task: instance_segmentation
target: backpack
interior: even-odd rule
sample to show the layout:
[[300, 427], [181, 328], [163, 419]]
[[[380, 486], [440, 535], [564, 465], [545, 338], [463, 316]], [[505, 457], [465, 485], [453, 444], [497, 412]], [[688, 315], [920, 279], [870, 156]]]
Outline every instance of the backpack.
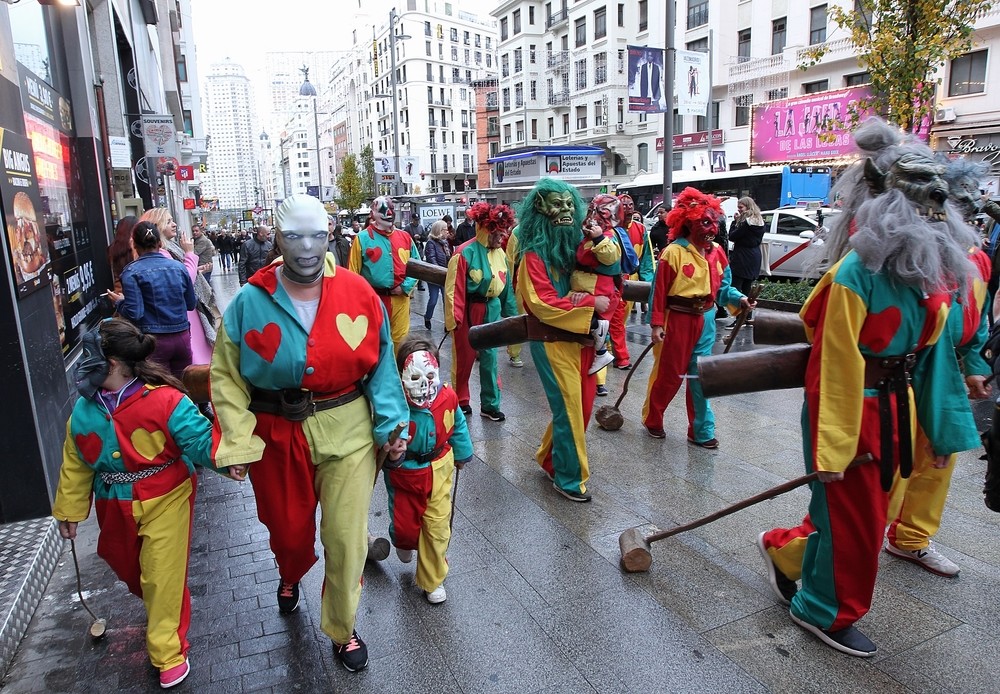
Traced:
[[625, 230], [620, 227], [614, 227], [618, 242], [622, 252], [620, 261], [621, 271], [623, 275], [630, 275], [635, 273], [639, 267], [639, 259], [632, 244], [631, 240]]

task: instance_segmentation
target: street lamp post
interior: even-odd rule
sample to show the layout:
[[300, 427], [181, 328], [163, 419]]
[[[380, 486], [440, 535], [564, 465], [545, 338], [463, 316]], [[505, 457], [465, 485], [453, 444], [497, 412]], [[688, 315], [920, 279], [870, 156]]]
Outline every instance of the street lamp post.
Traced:
[[401, 183], [400, 172], [400, 157], [398, 115], [398, 94], [396, 69], [396, 38], [404, 39], [411, 38], [403, 33], [397, 37], [396, 30], [396, 21], [397, 17], [396, 8], [391, 8], [390, 13], [389, 25], [390, 39], [390, 65], [391, 69], [390, 82], [392, 93], [392, 106], [393, 112], [392, 116], [393, 128], [393, 145], [396, 173], [396, 180], [393, 185], [393, 195], [398, 197]]

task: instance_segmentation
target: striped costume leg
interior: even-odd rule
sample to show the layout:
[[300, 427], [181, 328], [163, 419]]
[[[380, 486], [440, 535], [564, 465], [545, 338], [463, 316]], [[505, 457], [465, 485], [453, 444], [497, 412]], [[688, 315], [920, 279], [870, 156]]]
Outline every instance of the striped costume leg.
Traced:
[[627, 312], [632, 303], [619, 300], [615, 309], [610, 318], [610, 339], [612, 348], [615, 358], [615, 364], [623, 364], [630, 361], [630, 355], [626, 339], [625, 322], [628, 316]]
[[421, 526], [421, 520], [427, 507], [432, 485], [432, 470], [430, 466], [419, 468], [408, 468], [404, 467], [382, 471], [388, 495], [388, 505], [390, 521], [389, 532], [393, 545], [399, 549], [410, 550], [417, 550]]
[[452, 355], [452, 384], [461, 405], [468, 405], [470, 401], [470, 395], [469, 382], [476, 357], [476, 352], [469, 343], [468, 335], [470, 327], [468, 319], [456, 328], [452, 335], [453, 350]]
[[955, 454], [949, 457], [948, 465], [944, 468], [933, 468], [934, 460], [929, 453], [930, 445], [923, 430], [918, 427], [913, 452], [913, 466], [911, 477], [902, 480], [897, 469], [890, 497], [888, 517], [891, 521], [888, 530], [888, 540], [897, 548], [910, 551], [926, 548], [939, 529], [956, 459]]
[[[480, 401], [482, 410], [496, 411], [500, 410], [501, 392], [497, 367], [497, 348], [479, 350]], [[469, 312], [471, 324], [480, 325], [497, 321], [500, 317], [500, 303], [498, 298], [491, 298], [484, 304], [471, 304]]]
[[432, 484], [426, 502], [426, 508], [423, 514], [418, 550], [415, 583], [424, 591], [431, 592], [443, 583], [448, 572], [448, 563], [446, 557], [451, 535], [449, 526], [452, 504], [451, 493], [454, 465], [453, 453], [449, 451], [431, 464]]
[[648, 383], [647, 393], [642, 412], [643, 424], [650, 429], [663, 429], [663, 414], [679, 389], [682, 381], [682, 375], [688, 372], [693, 351], [702, 334], [704, 321], [703, 316], [669, 311], [665, 327], [666, 332], [664, 342], [653, 347], [654, 363]]
[[553, 476], [557, 485], [567, 491], [585, 493], [589, 472], [585, 435], [595, 396], [595, 378], [586, 372], [593, 360], [594, 349], [571, 342], [531, 342], [530, 347], [552, 414], [552, 421], [546, 431], [535, 457], [545, 472]]
[[714, 414], [707, 399], [703, 393], [701, 382], [697, 377], [697, 361], [700, 356], [707, 356], [711, 354], [716, 338], [716, 331], [715, 320], [704, 320], [701, 334], [691, 354], [686, 373], [694, 378], [687, 379], [686, 387], [686, 398], [689, 426], [687, 435], [689, 439], [699, 443], [707, 442], [715, 437], [715, 425]]
[[390, 323], [390, 328], [391, 336], [394, 346], [398, 347], [403, 342], [407, 336], [410, 328], [410, 297], [406, 295], [389, 296], [390, 303], [387, 307]]

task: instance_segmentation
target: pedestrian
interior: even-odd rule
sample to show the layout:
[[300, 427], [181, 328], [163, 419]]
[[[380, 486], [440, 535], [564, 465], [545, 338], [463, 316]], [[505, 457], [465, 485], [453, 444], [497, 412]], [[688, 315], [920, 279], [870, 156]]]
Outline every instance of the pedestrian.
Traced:
[[664, 439], [663, 414], [687, 376], [686, 394], [688, 423], [687, 438], [689, 443], [707, 449], [718, 449], [719, 442], [715, 435], [714, 415], [697, 379], [697, 358], [709, 355], [717, 337], [713, 313], [717, 305], [728, 306], [733, 313], [740, 307], [752, 308], [755, 304], [731, 285], [728, 261], [720, 246], [714, 242], [721, 210], [718, 199], [687, 186], [680, 194], [666, 221], [671, 241], [658, 263], [650, 297], [650, 321], [654, 360], [642, 413], [643, 423], [649, 436]]
[[654, 251], [653, 265], [656, 265], [662, 253], [666, 248], [669, 243], [669, 231], [666, 221], [670, 208], [660, 204], [656, 210], [657, 220], [649, 230], [649, 239]]
[[449, 261], [444, 292], [445, 329], [453, 335], [452, 379], [461, 409], [467, 414], [471, 414], [469, 381], [474, 363], [478, 360], [480, 381], [480, 412], [482, 417], [494, 421], [505, 421], [505, 414], [500, 410], [501, 396], [495, 348], [474, 350], [469, 342], [469, 329], [494, 322], [505, 316], [517, 315], [513, 293], [508, 283], [509, 271], [502, 243], [503, 237], [508, 234], [514, 219], [513, 211], [506, 205], [493, 206], [485, 202], [475, 203], [469, 212], [476, 224], [476, 237], [459, 247]]
[[469, 217], [469, 210], [466, 209], [463, 221], [459, 224], [455, 230], [455, 245], [460, 245], [474, 238], [476, 234], [475, 223]]
[[[52, 514], [58, 521], [61, 538], [76, 539], [78, 523], [88, 518], [93, 497], [99, 528], [97, 551], [132, 594], [142, 599], [147, 614], [146, 647], [152, 665], [158, 669], [161, 688], [174, 687], [190, 674], [188, 630], [191, 609], [187, 578], [197, 477], [193, 466], [211, 467], [212, 426], [185, 395], [181, 384], [151, 358], [157, 341], [127, 321], [111, 318], [83, 336], [83, 354], [75, 369], [74, 377], [79, 395], [68, 421], [61, 469]], [[155, 253], [151, 257], [173, 264]]]
[[247, 284], [248, 280], [260, 269], [267, 265], [267, 257], [273, 248], [273, 244], [269, 237], [270, 229], [262, 224], [255, 227], [253, 236], [246, 240], [240, 247], [238, 266], [238, 275], [240, 287]]
[[336, 263], [339, 267], [348, 268], [351, 244], [351, 240], [347, 239], [343, 234], [342, 226], [336, 220], [333, 216], [328, 216], [328, 252], [333, 254]]
[[395, 210], [393, 200], [387, 196], [380, 196], [374, 200], [371, 206], [371, 221], [367, 228], [353, 239], [350, 260], [350, 269], [363, 277], [381, 298], [389, 317], [393, 344], [399, 345], [409, 332], [410, 312], [410, 298], [417, 281], [406, 276], [406, 265], [410, 258], [419, 255], [414, 241], [408, 233], [394, 226]]
[[[415, 214], [411, 214], [409, 221], [405, 229], [412, 239], [417, 249], [419, 259], [424, 259], [424, 248], [427, 238], [427, 231], [424, 226], [420, 223], [419, 217]], [[418, 281], [416, 286], [418, 291], [425, 291], [423, 281]]]
[[[609, 308], [608, 297], [585, 295], [575, 304], [570, 299], [569, 277], [576, 266], [576, 250], [582, 238], [582, 226], [586, 207], [576, 188], [558, 179], [542, 178], [518, 207], [519, 226], [513, 231], [517, 241], [517, 265], [516, 294], [528, 317], [529, 325], [534, 321], [586, 338], [596, 326], [597, 315]], [[593, 346], [549, 332], [529, 340], [532, 357], [553, 415], [536, 453], [537, 462], [558, 493], [575, 502], [588, 502], [592, 499], [586, 485], [589, 478], [589, 467], [585, 435], [593, 404], [596, 380], [586, 372], [593, 359]]]
[[[276, 602], [281, 613], [292, 613], [299, 605], [299, 582], [315, 562], [316, 506], [321, 506], [320, 534], [325, 562], [320, 627], [332, 640], [334, 656], [349, 672], [364, 669], [368, 662], [367, 646], [354, 629], [368, 547], [368, 514], [376, 471], [376, 449], [384, 450], [390, 459], [398, 459], [406, 450], [408, 410], [396, 368], [384, 305], [367, 283], [353, 272], [339, 272], [327, 251], [327, 214], [315, 197], [300, 194], [287, 197], [274, 215], [283, 259], [254, 273], [228, 306], [211, 368], [211, 387], [219, 434], [214, 453], [215, 467], [229, 468], [231, 476], [242, 480], [249, 470], [260, 520], [267, 528], [279, 575]], [[404, 432], [394, 444], [389, 442], [390, 433], [401, 426]]]
[[194, 224], [192, 227], [192, 238], [194, 242], [194, 252], [198, 257], [198, 263], [197, 270], [209, 283], [214, 265], [215, 246], [204, 233], [200, 224]]
[[383, 469], [383, 477], [389, 500], [390, 535], [398, 557], [403, 563], [411, 563], [416, 552], [415, 582], [430, 603], [439, 605], [447, 599], [444, 581], [448, 573], [446, 554], [451, 538], [452, 496], [453, 470], [460, 470], [472, 459], [473, 449], [465, 415], [458, 406], [458, 397], [451, 387], [441, 381], [438, 358], [432, 343], [418, 338], [409, 338], [398, 347], [397, 364], [409, 408], [410, 436], [403, 459], [398, 467]]
[[113, 287], [116, 292], [121, 293], [121, 273], [125, 266], [136, 258], [132, 240], [132, 232], [138, 221], [137, 217], [130, 215], [121, 219], [116, 226], [115, 236], [107, 251], [108, 264], [112, 271]]
[[231, 271], [233, 264], [234, 241], [231, 233], [227, 231], [219, 234], [218, 248], [220, 256], [220, 261], [223, 271], [227, 273]]
[[[452, 251], [447, 239], [447, 226], [443, 221], [439, 220], [431, 225], [428, 241], [424, 249], [426, 262], [441, 267], [447, 267], [452, 254]], [[427, 304], [424, 316], [424, 328], [431, 331], [431, 321], [439, 298], [443, 290], [441, 285], [430, 283]]]
[[[844, 212], [833, 220], [825, 246], [835, 263], [819, 281], [800, 312], [812, 347], [807, 365], [802, 422], [806, 471], [819, 474], [812, 486], [808, 515], [799, 526], [762, 532], [757, 539], [776, 598], [790, 606], [791, 620], [832, 648], [856, 657], [872, 657], [878, 647], [854, 625], [870, 610], [887, 518], [888, 493], [897, 465], [903, 478], [909, 477], [914, 448], [912, 417], [924, 431], [938, 465], [952, 452], [980, 445], [974, 424], [957, 425], [955, 403], [967, 397], [958, 375], [946, 320], [954, 287], [964, 296], [976, 272], [967, 252], [977, 241], [975, 232], [943, 205], [949, 190], [929, 147], [876, 118], [870, 118], [854, 131], [854, 141], [865, 157], [842, 174], [834, 191], [845, 199]], [[861, 456], [874, 462], [849, 465]]]
[[162, 241], [160, 253], [180, 263], [186, 268], [195, 290], [196, 308], [188, 314], [191, 337], [191, 356], [193, 364], [206, 364], [210, 362], [220, 316], [212, 287], [198, 271], [199, 258], [193, 251], [193, 241], [189, 238], [178, 235], [177, 226], [168, 210], [159, 207], [148, 210], [140, 217], [140, 221], [149, 221], [157, 225]]
[[[618, 195], [620, 205], [618, 222], [622, 240], [630, 243], [638, 263], [636, 269], [631, 274], [623, 274], [622, 280], [651, 282], [654, 274], [654, 255], [648, 233], [634, 209], [634, 201], [629, 194]], [[628, 371], [632, 366], [626, 338], [625, 322], [634, 309], [633, 302], [622, 301], [611, 319], [611, 341], [615, 359], [614, 368]]]
[[440, 219], [447, 224], [449, 240], [455, 250], [460, 245], [457, 241], [455, 228], [453, 225], [453, 218], [448, 214], [446, 214]]
[[[161, 236], [156, 226], [149, 222], [138, 222], [133, 231], [133, 245], [138, 255], [137, 259], [125, 267], [121, 274], [122, 292], [107, 291], [107, 295], [114, 305], [117, 313], [132, 322], [145, 333], [156, 337], [155, 348], [149, 358], [164, 366], [179, 380], [185, 368], [192, 364], [191, 330], [188, 313], [197, 307], [194, 287], [188, 272], [183, 265], [161, 254]], [[193, 243], [189, 240], [182, 240], [185, 249], [193, 249]]]
[[[749, 294], [751, 287], [760, 275], [762, 259], [761, 245], [765, 231], [765, 225], [759, 208], [751, 197], [747, 196], [738, 199], [737, 212], [729, 238], [734, 245], [729, 258], [733, 286], [743, 294]], [[752, 325], [752, 313], [747, 315], [747, 323]], [[735, 320], [725, 328], [731, 329], [736, 326]]]

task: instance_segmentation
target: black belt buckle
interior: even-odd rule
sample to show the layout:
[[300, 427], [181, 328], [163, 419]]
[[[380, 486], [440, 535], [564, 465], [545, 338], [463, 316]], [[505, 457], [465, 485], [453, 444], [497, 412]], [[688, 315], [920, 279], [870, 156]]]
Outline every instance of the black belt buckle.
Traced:
[[279, 414], [289, 421], [299, 422], [304, 421], [316, 412], [316, 406], [312, 396], [312, 392], [307, 390], [281, 389], [278, 406]]

